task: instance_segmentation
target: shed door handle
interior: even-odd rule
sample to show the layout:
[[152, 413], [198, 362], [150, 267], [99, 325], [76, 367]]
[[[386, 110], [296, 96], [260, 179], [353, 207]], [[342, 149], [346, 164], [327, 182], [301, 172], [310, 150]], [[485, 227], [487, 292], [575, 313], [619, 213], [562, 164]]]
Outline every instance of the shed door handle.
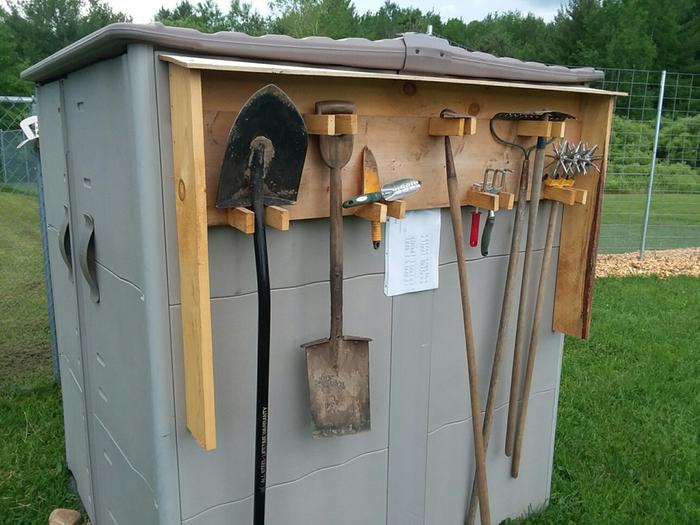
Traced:
[[96, 273], [96, 269], [94, 241], [94, 220], [89, 214], [83, 214], [84, 222], [79, 243], [79, 263], [82, 273], [90, 288], [90, 295], [92, 300], [97, 304], [100, 300], [100, 296]]
[[64, 219], [60, 228], [58, 240], [59, 250], [63, 260], [69, 271], [69, 276], [72, 283], [73, 279], [73, 270], [72, 253], [71, 242], [70, 225], [68, 209], [64, 205], [64, 213], [65, 211]]

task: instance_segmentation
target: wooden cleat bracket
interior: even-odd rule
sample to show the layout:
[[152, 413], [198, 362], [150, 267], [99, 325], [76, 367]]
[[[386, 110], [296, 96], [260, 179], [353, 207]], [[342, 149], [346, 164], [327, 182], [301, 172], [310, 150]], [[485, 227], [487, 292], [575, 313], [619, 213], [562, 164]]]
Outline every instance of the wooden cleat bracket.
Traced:
[[395, 201], [391, 201], [386, 203], [387, 207], [387, 215], [393, 218], [398, 219], [404, 219], [406, 214], [406, 202], [402, 200], [397, 200]]
[[385, 223], [387, 218], [387, 204], [377, 202], [357, 207], [355, 210], [354, 215], [372, 222], [376, 222]]
[[[252, 210], [242, 207], [225, 209], [210, 209], [210, 213], [208, 222], [208, 226], [227, 225], [240, 231], [246, 234], [252, 234], [255, 230], [254, 224], [255, 214]], [[290, 223], [289, 212], [286, 208], [279, 206], [265, 206], [265, 221], [266, 225], [272, 228], [283, 231], [288, 231]]]
[[563, 138], [565, 133], [566, 125], [567, 124], [563, 121], [529, 120], [522, 120], [517, 122], [517, 135], [524, 137], [536, 137], [559, 138]]
[[497, 194], [498, 196], [498, 205], [499, 209], [511, 210], [514, 207], [515, 195], [516, 194], [502, 191]]
[[463, 205], [471, 206], [486, 210], [494, 211], [494, 212], [499, 210], [499, 198], [498, 194], [490, 193], [474, 190], [467, 190]]
[[318, 114], [305, 114], [303, 116], [307, 129], [308, 135], [330, 135], [349, 134], [354, 135], [358, 133], [358, 123], [357, 114], [339, 114], [335, 115], [331, 114], [326, 115]]
[[457, 136], [472, 135], [476, 134], [476, 118], [471, 116], [466, 116], [458, 118], [432, 117], [429, 120], [429, 136]]
[[542, 191], [542, 200], [550, 200], [560, 202], [566, 205], [572, 206], [576, 203], [577, 191], [572, 188], [567, 187], [549, 186], [543, 186]]

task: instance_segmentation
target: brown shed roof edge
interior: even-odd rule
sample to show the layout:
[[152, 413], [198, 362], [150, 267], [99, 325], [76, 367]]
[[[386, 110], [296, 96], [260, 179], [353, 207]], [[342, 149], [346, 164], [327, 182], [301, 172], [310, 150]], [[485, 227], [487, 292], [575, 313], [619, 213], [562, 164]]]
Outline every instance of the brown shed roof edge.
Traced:
[[368, 70], [388, 70], [405, 73], [562, 84], [582, 84], [603, 79], [603, 72], [592, 68], [570, 68], [495, 56], [450, 45], [445, 39], [418, 33], [407, 33], [398, 38], [374, 41], [361, 38], [333, 39], [325, 37], [310, 37], [298, 39], [282, 35], [268, 35], [257, 37], [235, 32], [203, 33], [194, 29], [165, 26], [159, 23], [147, 24], [115, 23], [98, 30], [53, 54], [22, 72], [22, 79], [38, 82], [51, 81], [95, 62], [123, 54], [130, 43], [145, 43], [164, 50], [276, 62], [290, 62], [302, 65], [317, 65], [347, 67]]

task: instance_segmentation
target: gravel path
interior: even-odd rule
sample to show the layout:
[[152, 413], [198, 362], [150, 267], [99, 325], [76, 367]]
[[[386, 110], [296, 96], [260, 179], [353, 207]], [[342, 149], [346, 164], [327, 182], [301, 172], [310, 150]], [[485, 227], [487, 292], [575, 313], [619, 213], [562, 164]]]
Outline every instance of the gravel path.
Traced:
[[650, 251], [645, 252], [645, 259], [640, 262], [638, 252], [621, 254], [598, 255], [596, 269], [596, 277], [643, 275], [657, 275], [662, 278], [678, 275], [700, 276], [700, 248], [681, 249]]

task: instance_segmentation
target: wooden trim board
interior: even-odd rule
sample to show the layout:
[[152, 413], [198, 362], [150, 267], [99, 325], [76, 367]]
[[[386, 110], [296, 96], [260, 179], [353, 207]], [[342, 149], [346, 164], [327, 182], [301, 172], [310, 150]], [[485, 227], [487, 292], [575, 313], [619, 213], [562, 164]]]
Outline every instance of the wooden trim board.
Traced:
[[430, 76], [368, 71], [287, 65], [256, 62], [165, 53], [159, 53], [159, 59], [178, 65], [185, 68], [214, 71], [229, 71], [304, 76], [374, 79], [389, 79], [403, 81], [411, 81], [497, 87], [578, 93], [600, 94], [618, 96], [626, 96], [626, 92], [621, 92], [601, 90], [578, 85], [566, 85], [500, 81], [468, 78]]
[[598, 144], [604, 159], [601, 175], [592, 169], [586, 177], [577, 177], [575, 188], [587, 190], [586, 202], [576, 206], [566, 206], [563, 213], [554, 305], [553, 329], [579, 338], [587, 338], [589, 334], [598, 237], [599, 233], [603, 182], [606, 169], [614, 99], [586, 97], [582, 100], [581, 115], [583, 122], [580, 139], [590, 144]]
[[191, 70], [171, 64], [169, 68], [173, 159], [173, 171], [175, 183], [181, 302], [182, 334], [187, 427], [200, 445], [207, 451], [216, 448], [216, 436], [209, 275], [207, 219], [207, 207], [202, 106], [201, 73], [197, 70]]

